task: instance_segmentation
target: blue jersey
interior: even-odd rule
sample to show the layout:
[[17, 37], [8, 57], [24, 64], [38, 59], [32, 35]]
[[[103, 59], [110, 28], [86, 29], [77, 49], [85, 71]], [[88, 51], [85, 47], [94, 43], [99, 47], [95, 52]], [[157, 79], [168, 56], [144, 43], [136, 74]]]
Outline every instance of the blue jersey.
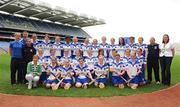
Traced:
[[20, 41], [23, 45], [24, 47], [26, 45], [26, 41], [23, 37]]
[[110, 66], [111, 64], [111, 63], [115, 61], [115, 57], [111, 57], [113, 56], [109, 57], [106, 61]]
[[135, 52], [137, 50], [137, 46], [134, 42], [134, 44], [126, 44], [126, 48], [130, 49], [132, 51], [130, 52]]
[[71, 51], [71, 55], [75, 56], [75, 54], [76, 50], [81, 49], [81, 44], [79, 43], [71, 43], [70, 45]]
[[143, 56], [147, 57], [144, 55], [148, 54], [146, 53], [148, 49], [148, 48], [147, 44], [140, 44], [138, 43], [136, 44], [137, 48], [141, 48], [143, 53]]
[[121, 61], [117, 63], [116, 61], [115, 61], [111, 63], [110, 68], [114, 68], [116, 71], [112, 73], [112, 76], [118, 76], [117, 72], [122, 72], [120, 71], [125, 70], [125, 64]]
[[88, 65], [90, 70], [93, 70], [94, 68], [94, 64], [97, 63], [97, 57], [93, 57], [92, 55], [92, 57], [86, 56], [85, 59], [85, 63]]
[[71, 63], [74, 69], [79, 63], [79, 58], [81, 57], [77, 58], [79, 57], [75, 57], [71, 59]]
[[39, 41], [36, 41], [32, 43], [34, 48], [37, 50], [38, 50], [37, 43], [38, 45]]
[[74, 75], [74, 70], [70, 65], [67, 69], [65, 66], [61, 66], [60, 68], [59, 66], [59, 70], [60, 72], [62, 77], [65, 77], [65, 79], [72, 79], [71, 76], [72, 75]]
[[99, 46], [91, 45], [93, 52], [93, 56], [95, 57], [99, 56], [98, 55]]
[[126, 64], [126, 68], [128, 75], [132, 76], [136, 76], [139, 69], [141, 69], [141, 65], [137, 59], [136, 58], [135, 62], [132, 62], [131, 58]]
[[96, 76], [102, 76], [99, 78], [106, 78], [107, 72], [108, 74], [109, 67], [107, 63], [105, 63], [102, 65], [101, 65], [98, 63], [97, 62], [94, 66], [94, 71]]
[[127, 63], [130, 59], [130, 57], [125, 56], [120, 59], [124, 62], [122, 63]]
[[112, 45], [113, 44], [109, 45], [109, 57], [112, 57], [112, 50], [117, 48], [117, 45], [116, 44]]
[[70, 57], [66, 57], [65, 56], [61, 57], [58, 61], [58, 63], [64, 64], [63, 63], [66, 58], [67, 59], [71, 62], [72, 58]]
[[87, 78], [87, 77], [90, 72], [89, 68], [87, 64], [84, 64], [82, 67], [78, 64], [75, 68], [75, 72], [79, 74], [78, 77], [78, 78], [82, 79]]
[[107, 57], [109, 56], [109, 47], [108, 43], [103, 44], [102, 42], [99, 46], [99, 49], [103, 49], [104, 51], [104, 56]]
[[[68, 57], [71, 57], [71, 45], [69, 44], [62, 44], [62, 48], [64, 49], [68, 49], [69, 50], [69, 54]], [[64, 54], [63, 55], [64, 57]]]
[[120, 46], [116, 46], [117, 53], [122, 57], [124, 56], [124, 51], [125, 53], [126, 46], [118, 45]]
[[50, 49], [53, 48], [53, 44], [49, 43], [50, 42], [47, 43], [43, 41], [39, 43], [38, 42], [37, 47], [41, 47], [43, 49], [44, 53], [43, 55], [45, 56], [49, 56], [50, 54]]
[[87, 45], [83, 44], [82, 47], [83, 56], [86, 57], [84, 56], [88, 56], [87, 50], [92, 47], [90, 46], [92, 45]]
[[58, 73], [60, 73], [59, 68], [59, 66], [52, 66], [52, 65], [51, 63], [48, 67], [48, 70], [52, 71], [51, 72], [48, 78], [50, 80], [51, 80], [56, 76], [57, 76]]
[[22, 51], [23, 45], [21, 41], [14, 41], [12, 42], [11, 42], [9, 47], [12, 51], [12, 58], [22, 58]]
[[54, 42], [53, 47], [56, 51], [55, 55], [59, 57], [61, 57], [62, 48], [62, 44], [58, 43], [60, 44], [55, 43]]
[[144, 56], [142, 54], [141, 56], [137, 56], [137, 59], [140, 64], [142, 69], [144, 70], [144, 65], [148, 63], [147, 62]]

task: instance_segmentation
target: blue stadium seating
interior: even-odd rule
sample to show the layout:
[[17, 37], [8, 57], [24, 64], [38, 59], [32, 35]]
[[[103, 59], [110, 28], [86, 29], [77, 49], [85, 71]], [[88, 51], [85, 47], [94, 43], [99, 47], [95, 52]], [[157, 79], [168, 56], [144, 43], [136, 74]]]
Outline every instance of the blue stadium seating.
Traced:
[[8, 28], [24, 30], [35, 32], [40, 32], [56, 34], [61, 35], [76, 36], [85, 38], [90, 36], [85, 32], [85, 31], [80, 28], [68, 26], [66, 26], [58, 24], [46, 22], [39, 20], [34, 20], [27, 18], [23, 18], [11, 15], [0, 14], [0, 28]]

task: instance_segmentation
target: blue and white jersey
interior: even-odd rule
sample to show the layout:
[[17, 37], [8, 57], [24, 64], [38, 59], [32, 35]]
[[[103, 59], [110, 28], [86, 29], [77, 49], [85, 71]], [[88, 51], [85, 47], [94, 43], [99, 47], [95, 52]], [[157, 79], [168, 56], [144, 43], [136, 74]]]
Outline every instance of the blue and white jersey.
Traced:
[[62, 44], [62, 48], [65, 49], [69, 49], [70, 51], [71, 47], [70, 44]]
[[70, 45], [71, 51], [71, 55], [75, 56], [75, 54], [76, 50], [81, 49], [81, 44], [79, 43], [71, 43]]
[[107, 62], [110, 66], [112, 62], [113, 63], [115, 61], [115, 57], [112, 57], [112, 56], [108, 58], [106, 62], [106, 64]]
[[93, 70], [94, 68], [94, 64], [97, 63], [97, 57], [91, 56], [93, 57], [86, 56], [85, 58], [85, 62], [89, 67], [90, 70]]
[[71, 59], [71, 63], [73, 68], [75, 68], [79, 63], [79, 61], [78, 61], [80, 57], [79, 58], [75, 56], [75, 57]]
[[114, 68], [116, 71], [112, 73], [112, 76], [118, 76], [118, 74], [116, 73], [123, 71], [121, 70], [125, 70], [125, 64], [121, 61], [117, 63], [116, 61], [115, 61], [111, 63], [110, 68]]
[[48, 42], [48, 43], [43, 41], [37, 44], [38, 49], [39, 47], [43, 49], [44, 53], [43, 55], [45, 56], [49, 56], [50, 54], [50, 49], [53, 48], [53, 44], [52, 44]]
[[49, 56], [45, 56], [43, 57], [42, 57], [41, 61], [42, 63], [46, 63], [50, 64], [51, 62], [51, 57]]
[[137, 48], [141, 48], [143, 53], [143, 56], [145, 56], [148, 49], [148, 45], [146, 44], [140, 44], [138, 43], [136, 44]]
[[[112, 49], [116, 49], [117, 48], [117, 45], [115, 44], [110, 44], [109, 47], [109, 57], [112, 57]], [[116, 51], [117, 51], [118, 50], [116, 50]]]
[[67, 59], [71, 62], [72, 58], [70, 57], [66, 57], [64, 56], [60, 58], [58, 62], [58, 63], [63, 64], [64, 60]]
[[103, 44], [102, 42], [100, 45], [99, 43], [99, 49], [103, 49], [104, 51], [104, 56], [107, 57], [108, 57], [109, 53], [108, 50], [109, 52], [109, 47], [108, 43]]
[[87, 78], [88, 74], [90, 74], [90, 72], [89, 68], [87, 64], [84, 64], [82, 67], [78, 64], [75, 68], [75, 72], [79, 74], [78, 77], [78, 78], [82, 79]]
[[70, 44], [63, 44], [60, 46], [64, 49], [68, 49], [69, 51], [69, 55], [67, 56], [71, 57], [71, 48]]
[[59, 69], [60, 72], [62, 77], [66, 77], [63, 79], [72, 79], [71, 75], [74, 75], [74, 70], [70, 65], [67, 69], [65, 66], [60, 66]]
[[99, 46], [92, 45], [91, 48], [92, 46], [93, 53], [94, 58], [95, 57], [99, 56], [98, 55]]
[[120, 46], [116, 46], [117, 53], [122, 57], [124, 57], [126, 46], [118, 45]]
[[122, 63], [127, 63], [130, 59], [130, 57], [124, 56], [125, 57], [121, 57], [121, 60], [124, 62]]
[[[44, 56], [42, 60], [43, 63], [47, 63], [50, 64], [51, 62], [51, 60], [52, 56]], [[56, 57], [57, 61], [59, 60], [58, 57]]]
[[106, 78], [107, 72], [108, 74], [109, 67], [107, 63], [105, 63], [101, 65], [98, 63], [97, 62], [94, 66], [94, 71], [96, 76], [100, 76], [100, 78]]
[[53, 76], [57, 76], [58, 73], [60, 73], [59, 68], [59, 66], [52, 66], [52, 65], [51, 63], [48, 67], [48, 70], [52, 71], [51, 72], [48, 78], [50, 80], [51, 80], [56, 77]]
[[92, 45], [87, 45], [83, 44], [82, 47], [82, 49], [81, 49], [83, 53], [84, 58], [86, 56], [88, 56], [87, 50], [92, 47], [90, 46]]
[[23, 38], [21, 38], [20, 41], [23, 45], [24, 47], [26, 44], [27, 39]]
[[[40, 64], [46, 63], [43, 61], [46, 61], [45, 59], [46, 57], [45, 56], [41, 56], [37, 55], [39, 56], [39, 60], [38, 60]], [[49, 61], [47, 61], [47, 62], [48, 62]]]
[[133, 62], [132, 62], [131, 58], [126, 64], [126, 67], [125, 65], [126, 69], [125, 67], [126, 70], [128, 74], [128, 75], [132, 76], [136, 76], [137, 74], [138, 69], [141, 69], [141, 65], [137, 59]]
[[37, 44], [39, 44], [39, 42], [37, 41], [33, 42], [32, 41], [33, 46], [37, 51], [38, 49]]
[[132, 51], [130, 52], [135, 52], [137, 49], [138, 48], [136, 44], [135, 43], [133, 44], [126, 44], [126, 48], [130, 49]]
[[62, 47], [63, 46], [59, 43], [60, 44], [55, 43], [54, 42], [53, 47], [56, 51], [55, 55], [61, 57]]
[[146, 64], [147, 64], [147, 62], [144, 56], [142, 54], [141, 56], [137, 56], [137, 59], [139, 63], [140, 63], [142, 67]]

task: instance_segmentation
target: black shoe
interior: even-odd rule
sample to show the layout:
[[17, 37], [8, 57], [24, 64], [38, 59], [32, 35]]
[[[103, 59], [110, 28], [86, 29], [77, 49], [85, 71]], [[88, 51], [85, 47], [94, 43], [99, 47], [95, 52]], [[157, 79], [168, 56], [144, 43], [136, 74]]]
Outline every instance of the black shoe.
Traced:
[[151, 84], [151, 81], [148, 80], [146, 83], [147, 84]]

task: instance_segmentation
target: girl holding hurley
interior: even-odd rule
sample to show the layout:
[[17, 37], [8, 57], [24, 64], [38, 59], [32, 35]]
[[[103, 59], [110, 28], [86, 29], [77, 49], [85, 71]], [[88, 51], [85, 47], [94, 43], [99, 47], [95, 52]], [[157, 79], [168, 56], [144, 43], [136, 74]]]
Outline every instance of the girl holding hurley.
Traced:
[[51, 57], [51, 63], [48, 67], [47, 71], [47, 75], [49, 76], [46, 81], [46, 86], [47, 88], [51, 88], [51, 86], [53, 90], [53, 88], [59, 81], [59, 79], [58, 79], [60, 75], [59, 67], [57, 61], [56, 57]]
[[127, 62], [126, 67], [126, 71], [128, 75], [127, 79], [128, 77], [128, 86], [132, 88], [132, 89], [136, 89], [138, 87], [139, 81], [139, 75], [141, 72], [141, 65], [138, 61], [136, 57], [136, 53], [134, 52], [132, 52], [130, 56], [130, 60]]
[[85, 63], [83, 58], [80, 58], [79, 60], [79, 64], [77, 65], [75, 69], [76, 74], [77, 78], [76, 76], [76, 82], [75, 86], [78, 88], [82, 87], [82, 88], [86, 89], [89, 81], [88, 79], [89, 77], [92, 81], [93, 79], [90, 72], [88, 65]]
[[103, 55], [99, 55], [98, 58], [98, 64], [97, 62], [94, 66], [95, 80], [95, 86], [100, 88], [104, 88], [107, 81], [107, 78], [106, 77], [108, 73], [109, 68], [107, 63], [105, 63], [105, 61], [103, 60], [105, 60]]
[[111, 62], [110, 69], [111, 73], [112, 71], [112, 80], [111, 80], [113, 85], [120, 88], [121, 89], [125, 88], [124, 87], [125, 79], [124, 75], [125, 77], [124, 63], [120, 60], [120, 56], [121, 55], [117, 54], [116, 53], [115, 60], [112, 64]]
[[62, 87], [66, 90], [68, 90], [71, 86], [73, 82], [73, 78], [72, 78], [74, 74], [74, 71], [70, 64], [70, 63], [69, 59], [65, 59], [63, 65], [64, 63], [64, 65], [60, 67], [61, 75], [62, 78], [64, 78], [61, 84], [61, 88]]

